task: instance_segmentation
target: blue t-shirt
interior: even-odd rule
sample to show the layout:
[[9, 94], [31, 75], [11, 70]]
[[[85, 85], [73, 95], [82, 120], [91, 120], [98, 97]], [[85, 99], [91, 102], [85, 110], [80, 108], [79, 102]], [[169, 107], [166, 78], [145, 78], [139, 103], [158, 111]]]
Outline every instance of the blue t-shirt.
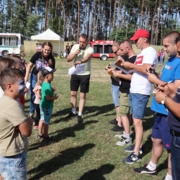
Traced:
[[[161, 80], [165, 82], [169, 82], [173, 83], [176, 80], [180, 80], [180, 59], [177, 57], [171, 57], [166, 63], [163, 69], [162, 70], [162, 71], [160, 79]], [[155, 98], [154, 96], [152, 101], [151, 108], [151, 109], [156, 112], [166, 115], [168, 115], [168, 111], [166, 109], [164, 105], [160, 104], [157, 103]]]
[[[168, 124], [170, 128], [171, 129], [175, 131], [180, 132], [180, 118], [179, 118], [175, 116], [169, 111], [168, 116]], [[175, 102], [180, 103], [180, 87], [179, 87], [174, 98], [173, 99]]]

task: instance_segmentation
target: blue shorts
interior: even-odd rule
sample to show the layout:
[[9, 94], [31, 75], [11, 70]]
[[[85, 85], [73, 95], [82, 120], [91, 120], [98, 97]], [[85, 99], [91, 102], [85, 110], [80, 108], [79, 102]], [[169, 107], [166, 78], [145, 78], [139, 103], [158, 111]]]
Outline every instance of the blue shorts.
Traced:
[[27, 178], [26, 162], [27, 152], [23, 152], [23, 153], [14, 156], [6, 157], [0, 156], [0, 174], [3, 178], [5, 180], [26, 180]]
[[120, 91], [119, 90], [119, 86], [113, 85], [112, 83], [111, 88], [111, 90], [113, 102], [115, 107], [119, 107], [119, 97]]
[[41, 120], [43, 120], [45, 124], [49, 124], [52, 113], [52, 108], [44, 108], [40, 106], [40, 110]]
[[165, 149], [170, 150], [171, 148], [170, 146], [171, 142], [171, 138], [170, 129], [168, 125], [167, 116], [168, 115], [162, 115], [164, 114], [157, 113], [155, 119], [154, 124], [152, 128], [152, 137], [156, 139], [161, 139], [164, 147]]
[[129, 96], [131, 111], [133, 115], [134, 118], [139, 119], [143, 119], [145, 110], [146, 109], [146, 105], [147, 105], [150, 95], [146, 95], [135, 93], [130, 93]]

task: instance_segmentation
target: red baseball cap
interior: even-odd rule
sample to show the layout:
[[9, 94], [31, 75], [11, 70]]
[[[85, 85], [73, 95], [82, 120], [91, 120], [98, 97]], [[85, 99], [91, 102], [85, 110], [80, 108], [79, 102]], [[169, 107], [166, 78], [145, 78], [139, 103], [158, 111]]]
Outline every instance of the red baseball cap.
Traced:
[[132, 37], [129, 39], [134, 41], [140, 38], [141, 37], [149, 38], [150, 36], [149, 32], [148, 31], [143, 29], [141, 29], [137, 30], [134, 34], [133, 37]]

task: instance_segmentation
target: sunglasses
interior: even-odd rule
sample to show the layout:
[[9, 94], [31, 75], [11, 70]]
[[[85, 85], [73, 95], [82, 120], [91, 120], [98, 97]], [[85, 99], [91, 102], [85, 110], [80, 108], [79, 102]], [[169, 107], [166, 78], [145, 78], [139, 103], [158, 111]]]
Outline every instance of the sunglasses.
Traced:
[[117, 50], [112, 53], [116, 54], [119, 50], [119, 47]]

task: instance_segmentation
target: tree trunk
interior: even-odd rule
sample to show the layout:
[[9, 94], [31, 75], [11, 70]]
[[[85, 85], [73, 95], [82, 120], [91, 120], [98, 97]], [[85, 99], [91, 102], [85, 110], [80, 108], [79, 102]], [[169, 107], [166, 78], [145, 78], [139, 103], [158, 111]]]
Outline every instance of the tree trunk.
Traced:
[[78, 20], [77, 33], [77, 41], [78, 41], [80, 33], [80, 19], [81, 5], [81, 0], [77, 0], [78, 8], [78, 14], [77, 18], [78, 16]]
[[120, 21], [119, 23], [120, 19], [120, 12], [122, 0], [119, 0], [118, 5], [118, 10], [117, 17], [117, 21], [116, 32], [115, 41], [117, 41], [117, 32], [119, 31]]
[[47, 28], [47, 23], [48, 11], [49, 11], [48, 7], [49, 3], [48, 0], [46, 0], [45, 10], [44, 21], [44, 32]]
[[140, 15], [141, 13], [140, 18], [140, 28], [143, 28], [142, 23], [143, 16], [144, 12], [143, 13], [144, 4], [144, 0], [142, 0], [141, 8], [141, 12]]
[[113, 30], [115, 26], [115, 19], [116, 15], [115, 17], [116, 13], [116, 0], [114, 0], [114, 8], [113, 21]]
[[38, 16], [38, 0], [36, 0], [35, 3], [35, 15]]

